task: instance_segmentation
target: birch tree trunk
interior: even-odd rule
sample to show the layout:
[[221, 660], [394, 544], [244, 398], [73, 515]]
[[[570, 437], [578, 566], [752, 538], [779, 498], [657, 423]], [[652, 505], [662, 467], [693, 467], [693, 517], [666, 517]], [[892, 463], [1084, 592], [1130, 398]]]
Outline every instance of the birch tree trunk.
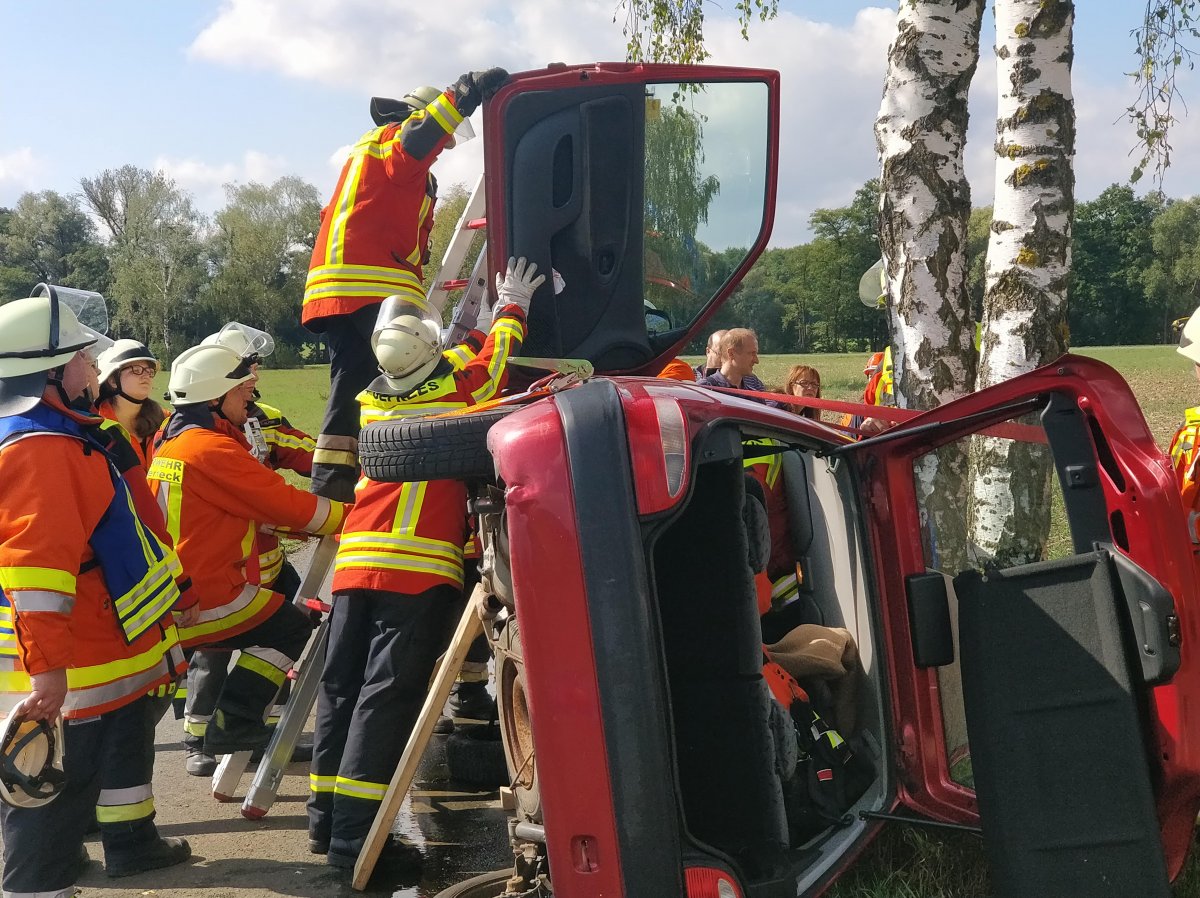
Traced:
[[[998, 107], [994, 211], [988, 247], [983, 329], [978, 386], [984, 388], [1057, 359], [1067, 347], [1066, 307], [1073, 211], [1075, 117], [1071, 88], [1073, 0], [996, 0]], [[972, 540], [1002, 566], [1042, 559], [1049, 531], [1052, 463], [1045, 446], [981, 437], [972, 448]]]
[[[975, 360], [970, 303], [967, 288], [967, 227], [971, 206], [963, 159], [968, 120], [967, 92], [979, 60], [979, 34], [985, 0], [907, 0], [899, 5], [897, 36], [889, 49], [888, 73], [875, 130], [881, 163], [880, 242], [885, 265], [896, 396], [901, 407], [929, 409], [966, 393], [974, 382]], [[956, 572], [955, 561], [963, 556], [967, 524], [961, 498], [967, 491], [967, 454], [961, 446], [953, 446], [927, 456], [916, 468], [917, 487], [926, 529], [935, 535], [940, 555], [936, 565]]]
[[[881, 163], [880, 244], [885, 266], [896, 398], [903, 408], [933, 408], [970, 390], [976, 367], [970, 301], [967, 289], [967, 228], [972, 204], [963, 159], [968, 123], [967, 92], [979, 60], [979, 34], [985, 0], [906, 0], [900, 3], [897, 35], [889, 50], [887, 79], [875, 130]], [[921, 517], [922, 537], [930, 566], [953, 575], [965, 566], [968, 521], [960, 498], [968, 493], [968, 459], [964, 444], [956, 442], [918, 459], [914, 472]], [[938, 668], [947, 755], [962, 755], [967, 739], [958, 665]]]

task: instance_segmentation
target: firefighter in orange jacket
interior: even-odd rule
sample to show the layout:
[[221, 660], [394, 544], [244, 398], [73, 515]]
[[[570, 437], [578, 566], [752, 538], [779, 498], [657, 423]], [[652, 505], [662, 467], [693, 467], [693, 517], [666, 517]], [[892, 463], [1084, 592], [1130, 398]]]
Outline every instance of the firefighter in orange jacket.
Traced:
[[[310, 477], [315, 442], [309, 435], [291, 425], [281, 411], [262, 402], [257, 389], [258, 362], [250, 364], [254, 398], [248, 407], [248, 417], [242, 428], [254, 456], [272, 470], [287, 469]], [[187, 716], [187, 707], [191, 708], [191, 724], [185, 723], [185, 732], [192, 738], [185, 762], [186, 773], [196, 776], [210, 776], [216, 769], [216, 758], [195, 749], [196, 737], [202, 737], [227, 677], [229, 657], [228, 652], [197, 649], [190, 657], [186, 686], [178, 691], [175, 702], [177, 716]], [[257, 535], [259, 583], [291, 599], [300, 585], [299, 575], [285, 557], [279, 538], [272, 529], [264, 528]], [[248, 359], [252, 356], [260, 359], [274, 351], [274, 341], [266, 332], [232, 321], [202, 341], [202, 345], [223, 345]], [[293, 760], [310, 760], [311, 754], [293, 753]], [[276, 701], [276, 708], [284, 702], [287, 684]], [[277, 722], [273, 711], [268, 724]]]
[[169, 390], [175, 407], [156, 449], [149, 476], [184, 565], [191, 574], [201, 603], [197, 623], [180, 630], [184, 647], [213, 646], [242, 650], [219, 696], [211, 721], [186, 718], [188, 750], [212, 756], [263, 747], [271, 734], [263, 716], [311, 634], [311, 619], [282, 595], [259, 585], [255, 534], [263, 523], [322, 535], [338, 531], [344, 514], [344, 505], [297, 489], [254, 459], [242, 430], [252, 398], [252, 358], [245, 359], [223, 345], [196, 346], [180, 355], [172, 366]]
[[311, 331], [324, 334], [329, 349], [331, 382], [325, 415], [317, 442], [312, 484], [313, 493], [350, 502], [357, 473], [358, 409], [354, 399], [378, 374], [369, 343], [379, 305], [385, 297], [400, 293], [423, 299], [423, 266], [427, 261], [437, 187], [430, 170], [442, 150], [454, 146], [456, 133], [463, 139], [472, 135], [468, 117], [508, 80], [506, 71], [496, 68], [467, 74], [444, 91], [420, 86], [400, 100], [373, 97], [370, 111], [376, 127], [362, 136], [351, 150], [329, 204], [324, 208], [303, 297], [302, 322]]
[[[335, 866], [352, 869], [422, 705], [435, 660], [444, 647], [463, 592], [463, 548], [469, 534], [466, 485], [458, 481], [384, 483], [362, 479], [336, 556], [328, 648], [318, 699], [317, 722], [308, 807], [310, 848]], [[360, 398], [364, 422], [433, 414], [470, 407], [497, 396], [505, 380], [507, 361], [524, 340], [526, 315], [532, 294], [545, 279], [523, 260], [510, 260], [506, 278], [497, 280], [496, 320], [485, 310], [478, 327], [490, 331], [478, 355], [463, 365], [462, 347], [440, 352], [440, 322], [424, 303], [397, 296], [385, 301], [373, 344], [383, 374]], [[386, 854], [401, 860], [403, 847], [394, 841]]]
[[96, 341], [49, 287], [37, 296], [0, 305], [0, 638], [16, 650], [1, 659], [0, 693], [7, 713], [50, 722], [64, 716], [65, 778], [57, 798], [0, 806], [4, 845], [4, 895], [70, 896], [80, 867], [84, 833], [94, 820], [99, 820], [109, 876], [122, 876], [176, 864], [191, 856], [186, 841], [157, 835], [151, 779], [154, 757], [152, 704], [148, 693], [170, 686], [184, 667], [172, 611], [178, 599], [178, 558], [137, 517], [129, 491], [107, 452], [92, 405], [98, 391], [97, 368], [88, 348]]

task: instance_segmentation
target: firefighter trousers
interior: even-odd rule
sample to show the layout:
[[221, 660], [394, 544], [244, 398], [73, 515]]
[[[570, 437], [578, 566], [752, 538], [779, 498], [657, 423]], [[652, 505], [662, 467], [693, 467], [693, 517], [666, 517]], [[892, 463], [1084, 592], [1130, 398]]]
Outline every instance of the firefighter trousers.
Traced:
[[[288, 601], [262, 623], [247, 631], [214, 644], [211, 649], [241, 649], [237, 660], [222, 683], [214, 676], [206, 686], [204, 673], [199, 673], [194, 683], [190, 669], [185, 709], [185, 741], [204, 736], [211, 718], [217, 718], [226, 732], [255, 732], [261, 730], [268, 709], [284, 684], [287, 672], [302, 653], [312, 633], [312, 620], [304, 611]], [[214, 654], [216, 660], [210, 659], [203, 669], [209, 673], [228, 656]]]
[[358, 461], [359, 405], [356, 398], [380, 373], [371, 345], [371, 338], [380, 304], [373, 304], [351, 313], [328, 318], [324, 335], [328, 347], [330, 363], [330, 387], [324, 418], [316, 441], [311, 478], [311, 492], [337, 501], [354, 502], [353, 488], [358, 478]]
[[462, 591], [456, 586], [442, 585], [413, 596], [365, 589], [337, 593], [331, 614], [326, 660], [319, 692], [308, 810], [310, 838], [322, 842], [334, 839], [360, 844], [367, 834], [423, 705], [436, 659], [446, 649], [455, 619], [462, 609]]
[[[185, 688], [179, 690], [175, 698], [177, 717], [182, 717], [184, 721], [185, 742], [198, 745], [203, 738], [229, 674], [230, 649], [197, 649], [190, 655]], [[272, 584], [266, 584], [289, 598], [293, 597], [301, 582], [300, 577], [291, 564], [285, 560], [280, 574]], [[284, 680], [284, 686], [276, 700], [277, 704], [286, 700], [288, 681]]]
[[67, 785], [53, 801], [36, 808], [16, 808], [0, 804], [0, 821], [4, 844], [3, 890], [6, 898], [45, 895], [72, 894], [85, 834], [94, 819], [99, 821], [106, 859], [137, 854], [143, 845], [158, 839], [151, 782], [154, 760], [154, 701], [146, 695], [122, 707], [93, 718], [65, 722], [64, 766]]

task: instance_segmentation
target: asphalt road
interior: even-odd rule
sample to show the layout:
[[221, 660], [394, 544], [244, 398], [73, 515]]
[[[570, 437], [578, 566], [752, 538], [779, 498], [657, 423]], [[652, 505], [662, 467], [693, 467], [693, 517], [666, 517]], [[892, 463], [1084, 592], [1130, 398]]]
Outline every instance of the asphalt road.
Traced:
[[[459, 787], [448, 780], [441, 737], [436, 737], [427, 752], [416, 782], [397, 819], [393, 830], [420, 849], [425, 859], [421, 873], [399, 881], [377, 874], [367, 892], [359, 893], [350, 888], [348, 873], [326, 866], [323, 857], [308, 853], [304, 802], [307, 797], [308, 764], [293, 764], [284, 780], [279, 799], [268, 816], [255, 822], [240, 817], [240, 804], [220, 804], [211, 798], [209, 779], [186, 775], [182, 749], [179, 743], [180, 725], [169, 712], [158, 727], [154, 786], [159, 828], [164, 835], [183, 836], [192, 844], [193, 858], [181, 866], [122, 879], [108, 879], [102, 870], [102, 850], [98, 836], [89, 837], [87, 847], [93, 862], [79, 882], [87, 898], [128, 898], [154, 896], [165, 898], [257, 898], [270, 895], [315, 896], [390, 895], [396, 898], [425, 898], [471, 875], [511, 865], [505, 822], [508, 814], [500, 809], [498, 793]], [[250, 780], [249, 772], [243, 780], [242, 793]]]

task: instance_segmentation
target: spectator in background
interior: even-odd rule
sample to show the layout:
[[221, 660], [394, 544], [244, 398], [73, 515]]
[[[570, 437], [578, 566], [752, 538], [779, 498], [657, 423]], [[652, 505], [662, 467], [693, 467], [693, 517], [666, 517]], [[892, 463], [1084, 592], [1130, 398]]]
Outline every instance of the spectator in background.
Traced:
[[711, 333], [706, 344], [705, 355], [705, 361], [694, 368], [696, 382], [700, 382], [706, 377], [718, 371], [720, 366], [720, 353], [719, 348], [720, 340], [726, 332], [725, 330], [718, 330]]
[[[760, 379], [752, 373], [759, 361], [757, 336], [752, 330], [745, 328], [733, 328], [723, 333], [718, 346], [720, 365], [718, 370], [700, 380], [699, 385], [763, 392], [765, 388]], [[746, 397], [766, 405], [777, 408], [785, 408], [782, 403], [751, 397]]]
[[[807, 365], [796, 365], [791, 368], [782, 391], [793, 396], [807, 398], [821, 398], [821, 377], [819, 371], [814, 367]], [[822, 420], [819, 409], [812, 407], [790, 406], [791, 410], [797, 414], [818, 421]]]

